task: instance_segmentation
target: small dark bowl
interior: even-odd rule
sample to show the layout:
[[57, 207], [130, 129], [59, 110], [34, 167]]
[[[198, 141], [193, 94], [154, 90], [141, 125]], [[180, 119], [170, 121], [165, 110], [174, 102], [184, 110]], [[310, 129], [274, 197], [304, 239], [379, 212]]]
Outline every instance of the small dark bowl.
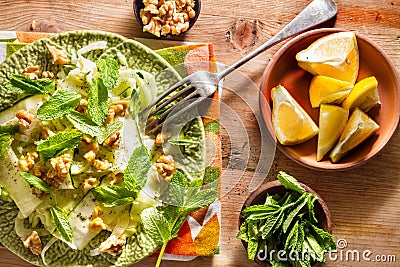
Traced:
[[[261, 185], [258, 189], [251, 193], [244, 203], [241, 211], [250, 206], [264, 204], [267, 195], [273, 195], [278, 194], [282, 196], [288, 191], [278, 180], [268, 182]], [[311, 188], [304, 184], [300, 183], [301, 186], [308, 192], [317, 195], [317, 200], [315, 203], [315, 214], [318, 221], [318, 227], [331, 234], [332, 232], [332, 222], [330, 212], [327, 205], [321, 197]], [[260, 265], [270, 267], [271, 265], [266, 262], [262, 261], [257, 257], [253, 260]], [[240, 212], [239, 221], [239, 228], [245, 220], [245, 216]], [[247, 251], [247, 242], [242, 240], [242, 243]]]
[[[201, 0], [194, 0], [195, 2], [194, 10], [196, 14], [194, 18], [190, 19], [189, 23], [189, 27], [186, 31], [179, 34], [178, 35], [174, 35], [170, 33], [164, 36], [161, 35], [161, 36], [157, 38], [164, 39], [170, 39], [174, 37], [183, 35], [184, 34], [190, 30], [197, 20], [199, 16], [201, 9]], [[143, 29], [143, 23], [140, 17], [140, 10], [144, 8], [144, 5], [143, 0], [134, 0], [133, 3], [133, 7], [135, 16], [138, 22], [142, 29]], [[150, 35], [154, 37], [158, 37], [148, 32], [146, 32]]]

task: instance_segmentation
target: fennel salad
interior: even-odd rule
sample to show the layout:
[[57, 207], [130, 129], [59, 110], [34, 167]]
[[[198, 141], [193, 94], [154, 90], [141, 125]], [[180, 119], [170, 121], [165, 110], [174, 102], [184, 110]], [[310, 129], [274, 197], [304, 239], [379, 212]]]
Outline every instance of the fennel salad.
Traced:
[[[97, 47], [95, 42], [71, 56], [62, 48], [49, 44], [45, 44], [52, 57], [52, 64], [60, 66], [57, 74], [46, 70], [45, 66], [27, 66], [22, 73], [13, 75], [6, 86], [8, 90], [24, 96], [20, 101], [0, 113], [0, 155], [4, 166], [0, 174], [1, 197], [13, 200], [19, 210], [15, 223], [15, 230], [24, 246], [33, 254], [41, 257], [46, 265], [46, 251], [59, 239], [74, 250], [83, 250], [102, 230], [109, 233], [97, 248], [91, 250], [90, 254], [94, 256], [104, 253], [117, 256], [123, 252], [127, 239], [139, 231], [147, 231], [149, 236], [164, 249], [169, 240], [175, 237], [187, 215], [192, 211], [211, 204], [217, 196], [216, 190], [200, 190], [203, 181], [190, 178], [190, 174], [180, 169], [180, 164], [169, 154], [162, 149], [163, 139], [160, 133], [147, 135], [136, 116], [141, 110], [154, 101], [157, 95], [157, 86], [153, 75], [146, 71], [129, 68], [125, 56], [117, 52], [117, 58], [102, 58], [92, 61], [82, 55]], [[159, 201], [164, 196], [178, 204], [170, 207]], [[177, 138], [168, 146], [185, 146]], [[52, 235], [49, 242], [43, 244], [40, 237]], [[194, 125], [189, 123], [185, 129], [189, 130]], [[165, 188], [171, 189], [165, 194]]]

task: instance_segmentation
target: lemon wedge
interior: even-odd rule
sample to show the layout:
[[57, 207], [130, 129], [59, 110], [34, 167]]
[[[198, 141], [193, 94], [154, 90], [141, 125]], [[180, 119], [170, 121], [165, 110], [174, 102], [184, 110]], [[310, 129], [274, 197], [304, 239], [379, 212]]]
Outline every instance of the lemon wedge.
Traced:
[[272, 117], [272, 122], [278, 141], [283, 145], [295, 145], [306, 141], [318, 134], [318, 128], [313, 120], [282, 85], [279, 85], [272, 89], [271, 94], [273, 102]]
[[320, 161], [328, 151], [332, 149], [339, 138], [347, 122], [349, 114], [348, 110], [338, 106], [326, 104], [322, 104], [320, 107], [319, 124], [319, 130], [317, 150], [317, 161]]
[[342, 133], [338, 142], [331, 152], [330, 157], [334, 163], [338, 161], [349, 152], [360, 144], [373, 134], [379, 129], [379, 125], [371, 118], [365, 113], [358, 108], [356, 108], [350, 117]]
[[374, 76], [370, 76], [358, 82], [351, 91], [347, 98], [343, 101], [342, 106], [347, 109], [351, 111], [357, 107], [366, 112], [367, 112], [373, 107], [380, 104], [379, 94], [378, 89], [378, 82]]
[[313, 108], [319, 107], [323, 103], [333, 103], [340, 104], [349, 94], [353, 87], [351, 83], [326, 76], [321, 75], [317, 75], [313, 77], [313, 78], [310, 84], [309, 91], [310, 103]]
[[356, 35], [352, 32], [340, 32], [336, 33], [333, 33], [318, 39], [307, 48], [297, 53], [296, 58], [300, 67], [314, 75], [323, 75], [349, 82], [349, 83], [354, 84], [358, 75], [359, 63], [359, 53], [357, 44]]

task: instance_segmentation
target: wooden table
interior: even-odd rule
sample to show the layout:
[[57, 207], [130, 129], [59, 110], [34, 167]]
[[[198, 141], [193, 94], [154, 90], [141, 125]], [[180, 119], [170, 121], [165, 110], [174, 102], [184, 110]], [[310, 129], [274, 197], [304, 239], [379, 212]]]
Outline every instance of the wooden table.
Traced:
[[[400, 133], [398, 129], [385, 149], [367, 164], [352, 170], [340, 172], [326, 172], [312, 170], [299, 165], [277, 151], [269, 173], [265, 179], [273, 180], [279, 170], [284, 170], [295, 176], [318, 192], [328, 204], [333, 218], [333, 233], [336, 239], [344, 238], [349, 246], [342, 250], [345, 259], [346, 252], [357, 250], [361, 253], [366, 250], [372, 251], [371, 260], [377, 255], [396, 255], [397, 263], [384, 263], [360, 261], [338, 261], [328, 260], [327, 266], [400, 266], [400, 256]], [[251, 109], [257, 109], [258, 93], [257, 89], [264, 69], [272, 56], [282, 44], [278, 44], [239, 70], [255, 83], [243, 89], [247, 98], [247, 103], [237, 94], [229, 90], [225, 91], [222, 100], [238, 114], [247, 130], [249, 141], [240, 145], [231, 145], [230, 140], [242, 140], [244, 134], [238, 130], [223, 134], [223, 160], [226, 171], [223, 176], [223, 183], [227, 189], [231, 183], [235, 185], [232, 189], [225, 190], [222, 199], [222, 229], [220, 254], [213, 257], [198, 258], [192, 262], [163, 262], [164, 266], [257, 266], [246, 258], [246, 253], [240, 241], [235, 238], [237, 230], [237, 220], [242, 203], [249, 194], [249, 183], [253, 176], [260, 154], [260, 131]], [[201, 15], [193, 28], [178, 40], [213, 43], [217, 59], [223, 64], [230, 64], [269, 38], [299, 13], [311, 1], [305, 0], [279, 1], [265, 0], [242, 1], [238, 0], [229, 1], [223, 0], [217, 1], [203, 0]], [[142, 32], [133, 15], [132, 0], [88, 0], [84, 1], [74, 0], [63, 1], [59, 0], [0, 0], [0, 30], [55, 32], [74, 29], [94, 29], [110, 31], [129, 37], [152, 37]], [[339, 10], [336, 20], [330, 23], [336, 27], [358, 32], [368, 37], [382, 47], [394, 62], [395, 66], [400, 70], [400, 0], [366, 0], [362, 1], [336, 0]], [[0, 266], [30, 266], [2, 247], [0, 251]], [[153, 266], [156, 262], [150, 259], [142, 262], [136, 266]], [[250, 153], [248, 159], [239, 159], [246, 146]], [[226, 121], [224, 127], [235, 130], [235, 121]], [[233, 158], [238, 159], [235, 163], [229, 160]]]

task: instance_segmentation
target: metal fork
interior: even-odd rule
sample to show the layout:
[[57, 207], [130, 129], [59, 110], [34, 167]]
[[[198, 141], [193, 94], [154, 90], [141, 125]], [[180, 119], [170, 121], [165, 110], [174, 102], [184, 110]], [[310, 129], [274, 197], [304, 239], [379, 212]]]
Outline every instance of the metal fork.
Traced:
[[[198, 105], [206, 99], [217, 90], [218, 84], [222, 79], [233, 71], [274, 45], [288, 38], [298, 34], [329, 20], [337, 14], [337, 7], [333, 0], [314, 0], [309, 5], [278, 33], [262, 45], [241, 59], [225, 69], [217, 73], [203, 71], [199, 71], [189, 75], [172, 86], [160, 96], [151, 104], [140, 113], [141, 116], [148, 113], [152, 108], [157, 107], [150, 112], [142, 122], [158, 113], [164, 109], [166, 109], [161, 115], [151, 122], [147, 123], [146, 128], [147, 131], [154, 131], [162, 127], [166, 122], [171, 121]], [[196, 97], [196, 99], [175, 113], [168, 117], [177, 105]], [[168, 99], [164, 102], [161, 101], [183, 85], [187, 85], [184, 88]], [[183, 97], [177, 104], [168, 108], [168, 105], [181, 97]], [[159, 106], [156, 105], [162, 102]]]

